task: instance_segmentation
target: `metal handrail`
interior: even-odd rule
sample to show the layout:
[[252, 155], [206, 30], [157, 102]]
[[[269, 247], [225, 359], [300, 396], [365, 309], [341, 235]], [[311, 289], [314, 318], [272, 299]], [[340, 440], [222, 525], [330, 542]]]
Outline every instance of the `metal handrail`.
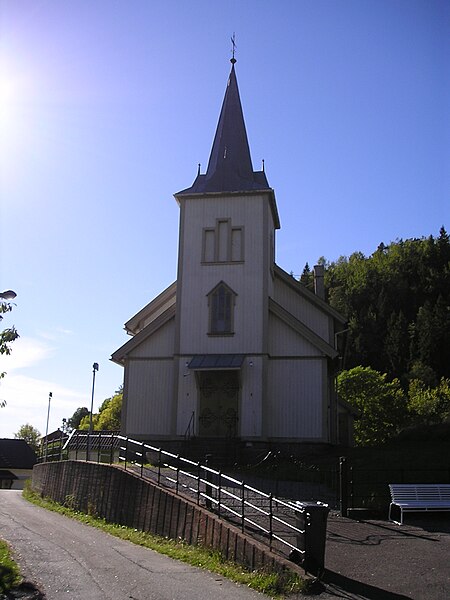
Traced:
[[[157, 447], [119, 435], [109, 435], [77, 431], [72, 433], [61, 451], [61, 458], [70, 458], [71, 446], [75, 448], [76, 459], [86, 453], [86, 461], [89, 447], [94, 448], [96, 443], [91, 438], [97, 438], [97, 453], [91, 452], [91, 458], [96, 454], [98, 463], [102, 460], [101, 443], [105, 445], [103, 456], [108, 451], [110, 465], [113, 461], [114, 448], [118, 454], [117, 459], [125, 470], [130, 470], [138, 476], [162, 487], [170, 488], [177, 494], [192, 499], [199, 505], [203, 504], [218, 516], [240, 527], [242, 531], [256, 537], [283, 555], [295, 551], [304, 556], [306, 551], [301, 546], [301, 538], [305, 533], [305, 529], [299, 526], [299, 514], [304, 514], [306, 509], [300, 505], [264, 492], [237, 479], [214, 469], [209, 466]], [[147, 462], [148, 452], [157, 456], [157, 466]]]

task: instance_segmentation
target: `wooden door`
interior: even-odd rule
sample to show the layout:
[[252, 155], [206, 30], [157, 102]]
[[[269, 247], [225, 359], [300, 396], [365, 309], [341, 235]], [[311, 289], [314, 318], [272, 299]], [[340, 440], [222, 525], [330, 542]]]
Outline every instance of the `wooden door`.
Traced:
[[199, 427], [199, 436], [206, 437], [232, 438], [237, 436], [238, 428], [239, 372], [234, 370], [226, 371], [211, 371], [198, 373], [198, 382], [200, 394]]

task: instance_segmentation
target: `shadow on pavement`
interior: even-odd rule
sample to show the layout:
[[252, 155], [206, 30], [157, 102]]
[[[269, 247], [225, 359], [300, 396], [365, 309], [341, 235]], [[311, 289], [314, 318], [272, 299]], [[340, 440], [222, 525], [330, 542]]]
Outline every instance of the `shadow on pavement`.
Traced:
[[322, 582], [326, 585], [326, 591], [333, 594], [339, 598], [350, 599], [354, 598], [372, 600], [411, 600], [409, 596], [395, 593], [360, 582], [349, 578], [342, 575], [326, 569], [322, 578]]

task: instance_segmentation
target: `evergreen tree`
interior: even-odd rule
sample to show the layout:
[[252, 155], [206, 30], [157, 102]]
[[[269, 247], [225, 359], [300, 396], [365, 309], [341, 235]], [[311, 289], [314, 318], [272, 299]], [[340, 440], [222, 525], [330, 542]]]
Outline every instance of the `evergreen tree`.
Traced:
[[404, 386], [420, 372], [430, 385], [436, 385], [439, 377], [450, 377], [450, 238], [442, 226], [438, 239], [431, 236], [427, 238], [399, 240], [388, 245], [380, 244], [375, 252], [368, 257], [357, 251], [347, 257], [340, 257], [336, 262], [328, 263], [324, 259], [326, 292], [330, 306], [347, 316], [349, 327], [345, 367], [366, 366], [387, 374], [391, 378], [398, 377]]

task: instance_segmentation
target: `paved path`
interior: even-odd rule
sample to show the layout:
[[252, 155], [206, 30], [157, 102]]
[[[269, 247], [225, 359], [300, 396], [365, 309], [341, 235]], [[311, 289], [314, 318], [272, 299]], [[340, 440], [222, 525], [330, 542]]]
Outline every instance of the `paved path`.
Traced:
[[[0, 536], [8, 540], [17, 551], [26, 576], [38, 583], [47, 594], [47, 600], [110, 600], [163, 600], [167, 599], [200, 600], [216, 599], [233, 600], [254, 600], [267, 597], [240, 586], [236, 585], [219, 576], [194, 568], [115, 538], [95, 529], [30, 504], [21, 498], [21, 492], [0, 489]], [[448, 513], [427, 517], [407, 515], [407, 524], [401, 527], [386, 521], [359, 522], [342, 518], [332, 512], [328, 520], [324, 583], [318, 590], [320, 600], [450, 600], [450, 519]], [[312, 597], [298, 594], [297, 599]]]
[[46, 595], [47, 600], [167, 600], [209, 600], [258, 600], [266, 597], [243, 586], [239, 586], [222, 577], [171, 559], [157, 553], [111, 536], [101, 531], [31, 504], [22, 498], [20, 490], [0, 490], [0, 536], [11, 544], [26, 577], [35, 582]]
[[319, 600], [335, 599], [401, 600], [405, 599], [424, 600], [450, 600], [450, 518], [447, 512], [428, 516], [408, 514], [405, 520], [407, 524], [400, 527], [387, 521], [376, 520], [363, 522], [347, 519], [331, 514], [328, 521], [326, 555], [325, 589]]

